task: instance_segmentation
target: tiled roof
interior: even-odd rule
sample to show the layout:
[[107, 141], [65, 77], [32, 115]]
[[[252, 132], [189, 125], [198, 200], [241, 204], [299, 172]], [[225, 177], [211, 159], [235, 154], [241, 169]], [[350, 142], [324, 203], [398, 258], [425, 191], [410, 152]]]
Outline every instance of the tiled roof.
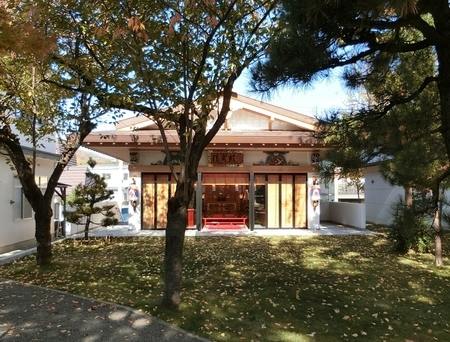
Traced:
[[75, 186], [79, 184], [86, 184], [86, 173], [88, 169], [87, 165], [82, 165], [78, 166], [74, 165], [75, 166], [67, 166], [63, 173], [62, 174], [59, 180], [60, 183], [67, 184], [69, 185], [67, 192], [68, 193], [70, 193]]

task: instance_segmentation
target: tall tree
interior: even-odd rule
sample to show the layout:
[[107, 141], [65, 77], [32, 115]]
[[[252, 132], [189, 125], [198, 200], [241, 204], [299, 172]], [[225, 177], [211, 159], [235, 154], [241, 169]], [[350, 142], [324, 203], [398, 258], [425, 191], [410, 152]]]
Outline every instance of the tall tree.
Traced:
[[436, 64], [425, 73], [415, 74], [421, 79], [413, 85], [409, 84], [390, 93], [385, 92], [374, 107], [356, 112], [359, 117], [370, 116], [373, 120], [383, 117], [392, 109], [416, 100], [425, 90], [436, 87], [439, 95], [438, 130], [442, 136], [448, 159], [450, 158], [450, 48], [446, 42], [450, 29], [447, 24], [450, 17], [449, 2], [444, 0], [429, 1], [407, 0], [373, 1], [350, 0], [336, 1], [282, 0], [283, 14], [278, 22], [283, 31], [272, 40], [268, 58], [254, 67], [252, 81], [256, 90], [267, 91], [282, 85], [300, 85], [309, 83], [320, 77], [325, 77], [331, 68], [347, 67], [345, 77], [349, 84], [353, 86], [364, 84], [382, 65], [395, 66], [401, 56], [412, 55], [424, 50], [431, 51]]
[[[57, 6], [51, 4], [40, 6], [45, 26], [60, 34], [58, 40], [59, 48], [53, 59], [66, 78], [64, 83], [49, 78], [49, 82], [60, 82], [60, 86], [75, 91], [94, 94], [104, 106], [128, 110], [150, 117], [158, 126], [164, 143], [169, 166], [177, 182], [175, 194], [168, 202], [163, 303], [167, 307], [179, 307], [182, 273], [182, 257], [187, 218], [187, 210], [194, 192], [198, 165], [204, 149], [222, 126], [229, 111], [233, 85], [242, 72], [265, 53], [268, 40], [274, 30], [272, 18], [278, 1], [260, 0], [251, 1], [239, 0], [205, 1], [153, 0], [149, 1], [60, 1]], [[180, 150], [180, 172], [175, 172], [168, 147], [165, 129], [175, 129], [178, 135]], [[90, 84], [81, 86], [72, 80], [80, 75]], [[212, 122], [211, 128], [207, 129], [208, 122]]]
[[[16, 89], [6, 86], [2, 92], [0, 118], [0, 146], [6, 153], [21, 183], [24, 194], [35, 214], [35, 235], [37, 243], [36, 261], [40, 265], [50, 264], [52, 255], [51, 248], [51, 233], [53, 197], [60, 175], [81, 144], [84, 139], [95, 127], [94, 115], [98, 113], [91, 107], [89, 95], [83, 95], [72, 98], [71, 109], [64, 108], [61, 90], [56, 97], [53, 90], [36, 87], [33, 96], [28, 97], [29, 89]], [[36, 183], [36, 154], [46, 139], [59, 140], [59, 159], [49, 179], [44, 194]], [[34, 153], [30, 160], [23, 147], [27, 141], [31, 144]], [[24, 71], [14, 74], [14, 79], [18, 80]], [[30, 80], [26, 76], [24, 80]], [[22, 91], [26, 91], [25, 95]]]
[[43, 59], [54, 46], [55, 41], [54, 37], [49, 36], [34, 26], [33, 19], [34, 10], [32, 6], [25, 10], [20, 8], [22, 1], [10, 0], [0, 2], [0, 31], [2, 34], [0, 40], [0, 56], [22, 56], [25, 54], [32, 54], [39, 59]]
[[[5, 152], [21, 183], [23, 191], [35, 214], [35, 235], [37, 242], [37, 264], [42, 265], [51, 263], [51, 232], [53, 197], [61, 173], [84, 139], [93, 129], [100, 116], [106, 113], [97, 107], [91, 94], [80, 94], [59, 88], [43, 81], [56, 71], [48, 62], [48, 54], [52, 49], [55, 37], [36, 23], [34, 7], [27, 7], [21, 2], [13, 6], [14, 2], [2, 2], [0, 25], [8, 31], [6, 35], [2, 35], [1, 41], [0, 80], [0, 146]], [[50, 177], [44, 194], [35, 181], [36, 153], [47, 139], [59, 141], [59, 150], [60, 156]], [[22, 147], [27, 144], [32, 147], [33, 155], [29, 158]], [[84, 81], [79, 76], [78, 80], [81, 85]], [[15, 41], [12, 33], [17, 35]], [[5, 22], [5, 18], [11, 21]]]
[[[322, 120], [322, 126], [329, 142], [337, 146], [327, 154], [332, 161], [331, 165], [344, 165], [343, 170], [362, 167], [369, 161], [377, 161], [384, 178], [394, 185], [399, 185], [405, 187], [405, 204], [411, 206], [413, 197], [412, 188], [417, 190], [432, 189], [434, 196], [431, 206], [433, 213], [438, 213], [434, 209], [439, 198], [439, 190], [448, 174], [448, 161], [442, 137], [439, 131], [439, 98], [436, 85], [432, 84], [415, 97], [414, 101], [397, 105], [383, 115], [369, 115], [377, 108], [383, 107], [386, 98], [400, 97], [407, 89], [420, 87], [424, 75], [432, 74], [437, 66], [433, 50], [429, 48], [418, 51], [399, 54], [388, 54], [378, 59], [373, 71], [365, 79], [363, 84], [366, 95], [364, 104], [357, 104], [353, 113], [330, 115], [326, 120]], [[440, 228], [437, 226], [436, 243], [436, 251], [440, 251]], [[442, 258], [436, 253], [436, 264], [442, 263]], [[400, 34], [412, 37], [414, 33], [405, 31]]]
[[[432, 1], [422, 0], [362, 1], [305, 1], [282, 0], [283, 13], [280, 22], [284, 32], [273, 39], [268, 58], [253, 69], [253, 86], [262, 92], [282, 85], [299, 85], [308, 83], [326, 75], [331, 68], [344, 67], [347, 84], [353, 87], [363, 85], [367, 86], [376, 100], [371, 105], [359, 108], [340, 120], [335, 130], [345, 131], [350, 127], [359, 127], [359, 133], [353, 136], [360, 140], [357, 145], [371, 140], [372, 146], [358, 146], [364, 150], [363, 158], [384, 155], [383, 172], [393, 182], [408, 187], [428, 186], [433, 189], [433, 207], [437, 207], [441, 184], [450, 174], [449, 162], [450, 152], [450, 48], [446, 42], [450, 29], [447, 24], [450, 18], [449, 1], [441, 0]], [[396, 76], [403, 69], [401, 80]], [[438, 237], [436, 248], [441, 243]], [[409, 68], [409, 75], [403, 71]]]

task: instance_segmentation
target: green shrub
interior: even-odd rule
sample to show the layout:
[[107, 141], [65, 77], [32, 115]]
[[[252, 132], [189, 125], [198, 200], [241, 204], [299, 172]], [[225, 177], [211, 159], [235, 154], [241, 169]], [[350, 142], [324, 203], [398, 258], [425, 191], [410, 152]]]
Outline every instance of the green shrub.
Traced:
[[393, 210], [393, 221], [390, 226], [390, 230], [388, 234], [388, 238], [393, 244], [394, 251], [404, 254], [411, 250], [421, 253], [431, 252], [433, 247], [434, 242], [432, 233], [422, 211], [418, 209], [415, 205], [410, 206], [406, 206], [402, 200], [395, 203]]

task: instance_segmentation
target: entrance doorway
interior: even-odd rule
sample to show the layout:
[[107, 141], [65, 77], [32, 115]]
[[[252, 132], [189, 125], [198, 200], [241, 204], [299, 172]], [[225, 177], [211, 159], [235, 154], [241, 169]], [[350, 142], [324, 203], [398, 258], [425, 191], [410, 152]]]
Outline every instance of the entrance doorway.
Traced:
[[[222, 226], [240, 228], [307, 228], [307, 197], [306, 174], [269, 174], [259, 173], [250, 175], [249, 173], [221, 174], [201, 173], [201, 185], [197, 186], [193, 201], [188, 211], [188, 227], [200, 229], [206, 225], [210, 225], [222, 222]], [[158, 174], [142, 173], [142, 229], [165, 229], [167, 225], [167, 201], [175, 191], [176, 183], [171, 174]]]
[[225, 228], [230, 229], [235, 228], [239, 229], [248, 227], [249, 201], [249, 174], [203, 174], [202, 177], [202, 227], [210, 229], [219, 228]]
[[307, 226], [306, 205], [306, 174], [255, 174], [254, 212], [255, 212], [254, 228], [304, 228]]

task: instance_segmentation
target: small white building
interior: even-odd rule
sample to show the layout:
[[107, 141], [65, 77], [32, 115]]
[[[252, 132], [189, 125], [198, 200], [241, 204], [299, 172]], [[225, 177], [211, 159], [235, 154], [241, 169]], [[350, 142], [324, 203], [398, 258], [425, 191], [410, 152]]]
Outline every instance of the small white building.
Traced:
[[[119, 222], [127, 220], [128, 204], [127, 191], [129, 184], [129, 179], [128, 164], [105, 155], [97, 153], [88, 149], [80, 148], [66, 167], [59, 180], [61, 184], [67, 185], [66, 195], [69, 196], [75, 187], [79, 184], [85, 185], [88, 180], [86, 174], [88, 171], [104, 177], [107, 184], [107, 190], [111, 190], [114, 192], [113, 199], [105, 204], [112, 204], [115, 206], [114, 211]], [[64, 231], [64, 235], [73, 235], [84, 231], [84, 225], [76, 225], [65, 221]], [[84, 158], [92, 157], [97, 163], [94, 168], [89, 167], [85, 162], [78, 164]], [[61, 197], [55, 200], [60, 203], [60, 215], [63, 221], [63, 205]], [[102, 216], [97, 214], [94, 218], [94, 222], [100, 222]], [[84, 157], [77, 158], [80, 154]]]
[[114, 191], [114, 196], [113, 201], [117, 203], [122, 215], [122, 221], [126, 221], [128, 213], [128, 188], [132, 180], [129, 175], [128, 163], [112, 158], [110, 163], [97, 163], [95, 167], [90, 171], [100, 175], [105, 178], [107, 185], [107, 190], [111, 190]]
[[404, 188], [399, 186], [393, 186], [383, 179], [380, 173], [378, 164], [367, 165], [365, 169], [365, 196], [364, 200], [366, 209], [366, 222], [378, 224], [390, 224], [392, 219], [392, 213], [391, 209], [393, 204], [400, 198], [404, 198]]
[[[36, 246], [35, 233], [35, 225], [34, 214], [30, 204], [24, 195], [20, 181], [15, 175], [17, 174], [12, 168], [4, 154], [0, 154], [0, 216], [2, 220], [0, 227], [0, 253], [7, 253], [19, 249], [30, 248]], [[37, 149], [36, 178], [37, 183], [44, 190], [47, 185], [47, 181], [54, 169], [55, 162], [60, 158], [56, 151], [56, 146], [54, 142], [45, 141], [42, 146]], [[22, 147], [26, 155], [32, 156], [33, 151], [30, 145], [21, 138]]]

